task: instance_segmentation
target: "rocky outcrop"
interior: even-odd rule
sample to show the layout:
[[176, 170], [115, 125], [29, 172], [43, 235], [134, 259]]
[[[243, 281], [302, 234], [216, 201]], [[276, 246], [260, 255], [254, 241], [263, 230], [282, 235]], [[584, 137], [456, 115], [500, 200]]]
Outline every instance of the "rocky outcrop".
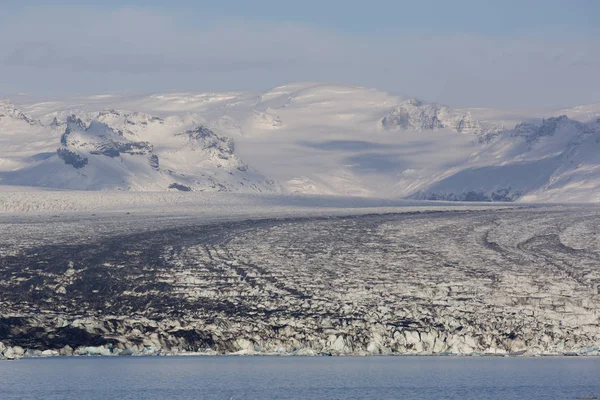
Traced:
[[150, 166], [153, 170], [158, 171], [160, 170], [160, 166], [159, 159], [158, 155], [154, 154], [151, 154], [149, 158], [149, 162]]
[[152, 155], [153, 147], [150, 143], [141, 141], [137, 142], [127, 140], [120, 131], [115, 131], [107, 125], [101, 122], [93, 121], [87, 126], [78, 117], [72, 116], [67, 118], [67, 126], [65, 131], [61, 138], [61, 144], [67, 148], [76, 149], [80, 151], [87, 151], [93, 155], [103, 155], [112, 158], [118, 157], [122, 154], [135, 155]]
[[418, 200], [447, 201], [474, 202], [512, 202], [517, 200], [522, 196], [522, 192], [518, 191], [512, 191], [511, 188], [505, 188], [488, 192], [479, 190], [471, 190], [463, 192], [420, 192], [411, 197]]
[[126, 137], [133, 137], [141, 135], [149, 129], [160, 128], [165, 125], [165, 120], [162, 118], [144, 113], [138, 112], [128, 112], [111, 109], [107, 110], [103, 110], [92, 114], [92, 118], [122, 132]]
[[[491, 212], [453, 212], [336, 218], [256, 221], [203, 225], [175, 218], [168, 228], [103, 238], [60, 231], [60, 220], [47, 225], [47, 233], [70, 243], [13, 240], [30, 228], [15, 226], [12, 238], [2, 238], [0, 265], [0, 337], [3, 357], [54, 355], [112, 355], [201, 353], [206, 354], [299, 354], [303, 355], [382, 354], [600, 354], [600, 322], [597, 311], [600, 305], [600, 248], [597, 241], [581, 239], [599, 236], [600, 214], [592, 208], [551, 210], [510, 210]], [[104, 232], [101, 221], [89, 221], [95, 231]]]
[[77, 153], [69, 150], [65, 148], [58, 148], [57, 151], [57, 155], [67, 164], [72, 166], [76, 169], [80, 169], [85, 167], [89, 162], [88, 158]]
[[173, 183], [169, 185], [169, 189], [174, 189], [178, 191], [188, 192], [192, 191], [192, 188], [188, 186], [186, 186], [176, 182]]
[[198, 149], [208, 151], [212, 154], [221, 159], [226, 160], [233, 156], [235, 146], [232, 139], [219, 135], [210, 129], [204, 126], [199, 126], [178, 135], [181, 136], [185, 136], [189, 138], [190, 148], [194, 150]]
[[586, 129], [591, 129], [591, 125], [587, 126], [580, 122], [569, 119], [567, 116], [563, 115], [562, 116], [545, 119], [539, 125], [527, 122], [518, 124], [515, 127], [510, 133], [511, 136], [516, 137], [524, 137], [529, 143], [537, 141], [546, 136], [552, 136], [561, 130], [564, 130], [575, 135], [580, 134]]
[[479, 135], [485, 137], [503, 131], [502, 127], [492, 124], [483, 123], [474, 119], [469, 111], [464, 113], [452, 110], [446, 106], [435, 104], [424, 104], [418, 100], [414, 99], [409, 99], [402, 103], [386, 115], [382, 120], [382, 126], [386, 129], [391, 129], [400, 128], [406, 130], [410, 130], [421, 131], [426, 130], [449, 129], [455, 132], [474, 135]]
[[233, 139], [217, 134], [206, 126], [200, 125], [193, 129], [189, 130], [177, 135], [178, 136], [183, 136], [188, 138], [188, 143], [190, 151], [196, 151], [200, 150], [206, 152], [215, 160], [218, 167], [222, 167], [231, 168], [241, 172], [248, 172], [248, 165], [239, 159], [234, 153], [235, 147]]
[[444, 124], [440, 120], [440, 115], [442, 111], [441, 105], [433, 104], [424, 104], [415, 99], [409, 99], [396, 108], [383, 118], [382, 124], [386, 129], [398, 127], [403, 129], [422, 130], [430, 130], [443, 128]]
[[[576, 192], [582, 192], [598, 186], [598, 152], [600, 141], [600, 124], [595, 121], [584, 123], [572, 120], [564, 116], [545, 119], [537, 123], [521, 123], [499, 135], [486, 136], [482, 147], [472, 154], [468, 162], [459, 167], [441, 174], [425, 187], [412, 194], [410, 198], [433, 200], [468, 201], [539, 201], [544, 198], [548, 201], [545, 193], [561, 191], [570, 202], [578, 196]], [[593, 194], [589, 198], [597, 200]]]
[[[27, 156], [0, 158], [1, 164], [11, 166], [10, 170], [0, 170], [0, 180], [4, 185], [39, 186], [50, 188], [90, 190], [164, 191], [177, 188], [170, 186], [173, 182], [197, 191], [258, 192], [280, 192], [281, 188], [272, 180], [252, 169], [236, 155], [233, 140], [195, 122], [196, 116], [181, 117], [171, 116], [164, 119], [143, 113], [118, 111], [112, 109], [101, 111], [67, 111], [48, 114], [43, 119], [44, 123], [34, 127], [15, 122], [15, 118], [24, 115], [12, 107], [8, 122], [0, 121], [2, 128], [19, 134], [13, 136], [21, 141], [16, 152]], [[21, 131], [38, 135], [37, 139], [27, 137]], [[11, 141], [13, 137], [9, 134], [7, 140]], [[47, 152], [45, 146], [52, 146]]]
[[39, 121], [30, 117], [25, 114], [10, 102], [6, 101], [0, 100], [0, 121], [7, 119], [7, 120], [20, 121], [33, 126], [42, 124]]

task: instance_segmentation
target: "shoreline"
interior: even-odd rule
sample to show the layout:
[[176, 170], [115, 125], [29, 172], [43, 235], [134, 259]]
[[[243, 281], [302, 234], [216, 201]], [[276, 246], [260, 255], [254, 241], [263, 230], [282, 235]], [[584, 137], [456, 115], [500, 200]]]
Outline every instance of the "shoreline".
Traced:
[[138, 352], [124, 351], [112, 352], [108, 349], [94, 351], [86, 348], [70, 354], [61, 354], [56, 350], [25, 350], [14, 353], [9, 358], [5, 356], [4, 352], [0, 352], [0, 361], [12, 361], [34, 359], [61, 358], [89, 358], [142, 357], [152, 358], [159, 357], [285, 357], [341, 357], [371, 358], [378, 357], [385, 358], [406, 357], [429, 358], [433, 357], [442, 358], [559, 358], [589, 358], [600, 357], [600, 350], [596, 349], [589, 351], [553, 353], [537, 353], [525, 351], [510, 353], [482, 353], [478, 352], [468, 353], [389, 353], [385, 354], [353, 353], [343, 353], [317, 352], [307, 349], [291, 352], [247, 352], [241, 351], [229, 353], [220, 353], [212, 351], [192, 352], [163, 352], [159, 350], [151, 350]]
[[122, 218], [106, 221], [55, 221], [3, 224], [5, 244], [0, 248], [2, 299], [0, 356], [9, 359], [44, 356], [189, 355], [357, 356], [382, 355], [570, 356], [600, 355], [600, 335], [597, 322], [598, 242], [590, 240], [599, 234], [600, 210], [576, 208], [567, 210], [539, 209], [391, 214], [354, 217], [294, 219], [217, 223], [210, 225], [191, 219], [134, 221]]

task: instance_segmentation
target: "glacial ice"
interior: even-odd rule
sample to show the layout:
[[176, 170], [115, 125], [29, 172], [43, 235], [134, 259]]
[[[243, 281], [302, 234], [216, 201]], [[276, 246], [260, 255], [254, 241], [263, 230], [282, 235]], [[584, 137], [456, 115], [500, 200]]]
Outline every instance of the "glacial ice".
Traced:
[[202, 223], [187, 216], [112, 217], [104, 216], [75, 219], [45, 217], [43, 224], [23, 217], [1, 227], [12, 235], [0, 235], [0, 330], [4, 333], [0, 350], [3, 358], [52, 355], [290, 354], [294, 355], [447, 354], [532, 355], [575, 354], [600, 354], [600, 229], [600, 214], [594, 206], [549, 206], [478, 210], [455, 210], [347, 216], [322, 216]]

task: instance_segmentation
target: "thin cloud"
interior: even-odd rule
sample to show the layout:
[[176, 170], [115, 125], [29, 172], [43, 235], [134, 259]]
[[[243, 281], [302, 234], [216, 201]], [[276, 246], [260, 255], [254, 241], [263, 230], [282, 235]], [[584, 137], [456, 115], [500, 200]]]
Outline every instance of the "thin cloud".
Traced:
[[459, 105], [513, 108], [520, 107], [557, 106], [599, 101], [600, 85], [597, 75], [600, 65], [600, 55], [591, 49], [600, 48], [598, 38], [566, 37], [488, 37], [469, 35], [436, 36], [432, 37], [383, 34], [347, 34], [295, 24], [234, 20], [199, 20], [191, 22], [179, 16], [132, 8], [104, 11], [81, 8], [29, 8], [6, 19], [0, 28], [0, 93], [29, 91], [34, 94], [61, 94], [117, 91], [210, 90], [260, 90], [289, 81], [318, 80], [370, 86], [407, 95]]

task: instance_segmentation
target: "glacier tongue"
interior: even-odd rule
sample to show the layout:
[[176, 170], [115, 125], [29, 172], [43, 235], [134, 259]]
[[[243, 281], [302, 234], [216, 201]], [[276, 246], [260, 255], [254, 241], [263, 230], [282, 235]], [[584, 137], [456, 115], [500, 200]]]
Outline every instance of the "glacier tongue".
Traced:
[[126, 215], [78, 218], [30, 217], [0, 225], [9, 235], [0, 235], [0, 286], [3, 296], [0, 305], [0, 357], [68, 355], [225, 354], [292, 354], [305, 355], [430, 354], [551, 355], [600, 354], [599, 295], [600, 215], [596, 207], [532, 207], [475, 211], [392, 214], [340, 217], [273, 219], [206, 224], [205, 217], [191, 213], [149, 217]]

